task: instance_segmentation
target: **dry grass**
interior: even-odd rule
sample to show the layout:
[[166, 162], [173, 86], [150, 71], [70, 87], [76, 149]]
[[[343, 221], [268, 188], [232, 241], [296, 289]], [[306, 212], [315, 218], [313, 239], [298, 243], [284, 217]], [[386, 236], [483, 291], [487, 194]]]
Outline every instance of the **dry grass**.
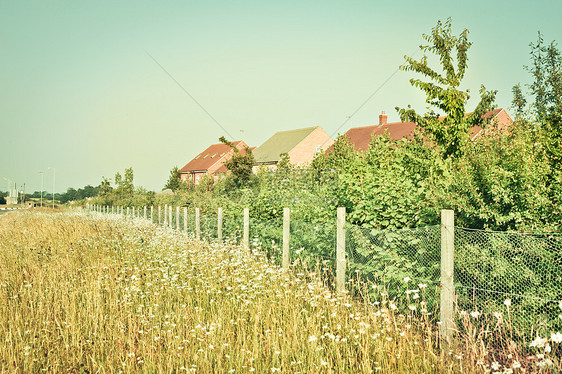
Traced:
[[[436, 347], [437, 329], [419, 313], [399, 313], [393, 306], [401, 301], [387, 301], [384, 291], [374, 305], [336, 297], [313, 272], [287, 273], [254, 254], [247, 254], [237, 246], [197, 242], [188, 235], [156, 226], [141, 219], [126, 220], [116, 217], [74, 212], [45, 213], [19, 212], [0, 217], [0, 338], [4, 343], [0, 349], [0, 364], [3, 372], [115, 372], [276, 373], [347, 373], [476, 372], [493, 371], [494, 362], [476, 330], [472, 334], [473, 340], [462, 339], [451, 353], [441, 355]], [[511, 353], [506, 354], [497, 372], [537, 371], [538, 367]], [[414, 304], [418, 312], [423, 306], [423, 292]], [[470, 318], [464, 329], [470, 329]], [[412, 299], [402, 301], [412, 305]]]

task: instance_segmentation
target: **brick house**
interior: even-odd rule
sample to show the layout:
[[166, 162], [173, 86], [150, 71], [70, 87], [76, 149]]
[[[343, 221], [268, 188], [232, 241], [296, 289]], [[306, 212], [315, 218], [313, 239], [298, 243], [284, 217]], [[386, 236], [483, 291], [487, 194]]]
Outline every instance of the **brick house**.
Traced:
[[[234, 150], [230, 147], [222, 143], [217, 144], [213, 144], [194, 158], [180, 170], [180, 179], [184, 182], [190, 182], [198, 185], [205, 175], [212, 177], [216, 180], [220, 179], [221, 176], [227, 174], [228, 170], [223, 164], [233, 156]], [[236, 141], [232, 144], [243, 154], [245, 154], [245, 147], [248, 145], [243, 141]], [[255, 147], [250, 149], [255, 149]]]
[[[411, 139], [417, 126], [414, 122], [399, 122], [387, 123], [388, 116], [383, 111], [379, 118], [379, 125], [350, 128], [345, 134], [357, 150], [362, 151], [366, 151], [369, 147], [371, 136], [378, 136], [387, 133], [392, 139], [397, 140], [405, 137]], [[505, 131], [513, 121], [507, 112], [502, 107], [494, 110], [486, 112], [482, 117], [487, 120], [489, 119], [491, 123], [496, 123], [500, 130]], [[470, 129], [470, 139], [475, 140], [478, 136], [482, 135], [485, 130], [479, 126], [475, 126]], [[446, 117], [443, 116], [438, 118], [442, 120]]]
[[264, 167], [275, 170], [277, 164], [281, 159], [282, 153], [288, 153], [291, 164], [302, 165], [309, 164], [317, 153], [326, 151], [334, 142], [331, 138], [320, 126], [278, 132], [257, 148], [254, 154], [255, 159], [254, 170], [255, 173], [260, 167]]

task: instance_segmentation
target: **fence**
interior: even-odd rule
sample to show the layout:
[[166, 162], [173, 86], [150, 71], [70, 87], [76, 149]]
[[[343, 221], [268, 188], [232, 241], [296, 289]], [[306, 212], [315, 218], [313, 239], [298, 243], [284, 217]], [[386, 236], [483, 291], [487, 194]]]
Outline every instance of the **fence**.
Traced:
[[442, 211], [442, 225], [396, 230], [378, 230], [345, 223], [345, 208], [338, 208], [337, 221], [312, 223], [290, 219], [289, 208], [284, 208], [283, 217], [266, 221], [250, 218], [248, 208], [241, 215], [219, 209], [216, 215], [203, 215], [198, 208], [191, 209], [167, 206], [134, 208], [91, 206], [89, 210], [144, 218], [156, 223], [193, 233], [197, 239], [224, 241], [229, 240], [260, 251], [284, 268], [288, 268], [297, 262], [316, 262], [333, 279], [338, 292], [357, 291], [360, 285], [371, 285], [369, 292], [384, 292], [390, 300], [406, 299], [406, 306], [439, 319], [441, 336], [447, 341], [451, 336], [458, 313], [471, 315], [475, 322], [487, 318], [505, 321], [519, 338], [529, 340], [537, 334], [545, 335], [562, 330], [562, 234], [527, 234], [484, 231], [455, 227], [453, 211]]

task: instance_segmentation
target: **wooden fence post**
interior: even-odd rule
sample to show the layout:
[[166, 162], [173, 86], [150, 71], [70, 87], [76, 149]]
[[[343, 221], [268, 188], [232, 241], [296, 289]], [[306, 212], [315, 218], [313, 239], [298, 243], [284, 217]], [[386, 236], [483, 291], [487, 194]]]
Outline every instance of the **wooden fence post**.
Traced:
[[143, 217], [146, 221], [147, 218], [147, 206], [144, 206]]
[[187, 211], [187, 207], [184, 207], [184, 231], [187, 232], [188, 230], [188, 220]]
[[133, 205], [132, 210], [132, 217], [135, 218], [135, 208]]
[[173, 228], [173, 208], [171, 204], [169, 207], [169, 215], [168, 226], [172, 228]]
[[153, 222], [153, 213], [154, 207], [155, 206], [151, 205], [150, 216], [150, 220], [152, 224]]
[[176, 208], [176, 230], [180, 231], [179, 230], [180, 226], [180, 208], [178, 205]]
[[127, 207], [126, 212], [126, 217], [129, 217], [129, 207]]
[[345, 207], [337, 207], [337, 239], [336, 262], [336, 288], [338, 294], [343, 294], [345, 291], [345, 272], [346, 268], [345, 249], [345, 226], [346, 214]]
[[195, 223], [196, 239], [199, 240], [200, 240], [200, 210], [199, 208], [195, 208]]
[[249, 208], [244, 208], [244, 212], [243, 231], [243, 246], [245, 249], [249, 249]]
[[440, 307], [440, 325], [439, 330], [443, 349], [446, 353], [451, 346], [454, 328], [454, 281], [453, 277], [454, 273], [454, 211], [450, 210], [441, 210], [441, 284]]
[[164, 210], [164, 221], [163, 223], [165, 227], [167, 224], [168, 209], [168, 205], [166, 204], [165, 203]]
[[159, 204], [158, 209], [158, 223], [160, 226], [161, 222], [161, 207]]
[[222, 244], [222, 239], [223, 233], [222, 235], [223, 216], [223, 211], [222, 207], [219, 207], [218, 209], [217, 224], [217, 237], [219, 244]]
[[283, 213], [283, 246], [282, 261], [282, 265], [283, 269], [288, 269], [290, 262], [290, 251], [289, 253], [290, 245], [290, 208], [284, 208]]

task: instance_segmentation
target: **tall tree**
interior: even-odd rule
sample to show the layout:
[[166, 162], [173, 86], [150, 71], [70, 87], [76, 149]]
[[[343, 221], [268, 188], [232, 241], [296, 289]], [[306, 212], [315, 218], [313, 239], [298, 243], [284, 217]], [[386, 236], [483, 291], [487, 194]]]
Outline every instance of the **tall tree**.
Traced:
[[[443, 24], [440, 20], [432, 30], [430, 34], [422, 34], [423, 39], [429, 44], [419, 46], [424, 55], [419, 61], [405, 55], [406, 64], [401, 66], [401, 70], [410, 71], [421, 74], [428, 78], [428, 82], [412, 78], [410, 83], [424, 92], [426, 96], [426, 103], [430, 106], [430, 111], [422, 116], [409, 106], [407, 109], [396, 108], [400, 115], [402, 121], [411, 121], [416, 123], [428, 133], [432, 134], [437, 144], [441, 147], [444, 157], [461, 155], [465, 145], [469, 138], [469, 128], [475, 125], [484, 125], [483, 114], [492, 108], [497, 91], [487, 91], [482, 84], [480, 91], [480, 101], [473, 112], [467, 116], [465, 107], [470, 96], [468, 89], [464, 90], [460, 89], [460, 85], [465, 75], [468, 60], [467, 53], [472, 43], [468, 41], [468, 30], [464, 29], [458, 36], [453, 35], [450, 17]], [[428, 53], [434, 54], [440, 62], [442, 74], [428, 66]], [[443, 120], [439, 120], [439, 114], [434, 111], [432, 107], [442, 111], [446, 116]]]
[[242, 154], [238, 148], [231, 142], [227, 140], [223, 135], [219, 139], [220, 142], [232, 148], [235, 154], [228, 160], [224, 164], [228, 170], [232, 173], [238, 186], [246, 185], [249, 182], [252, 175], [252, 170], [255, 159], [253, 154], [251, 150], [248, 146], [245, 146], [245, 154]]
[[180, 187], [180, 180], [181, 176], [180, 169], [176, 166], [174, 166], [170, 171], [170, 175], [167, 182], [164, 187], [164, 189], [170, 189], [173, 191], [177, 191]]
[[521, 118], [524, 116], [525, 108], [527, 102], [519, 84], [516, 85], [512, 87], [513, 98], [512, 102], [512, 106], [515, 111], [516, 117]]

